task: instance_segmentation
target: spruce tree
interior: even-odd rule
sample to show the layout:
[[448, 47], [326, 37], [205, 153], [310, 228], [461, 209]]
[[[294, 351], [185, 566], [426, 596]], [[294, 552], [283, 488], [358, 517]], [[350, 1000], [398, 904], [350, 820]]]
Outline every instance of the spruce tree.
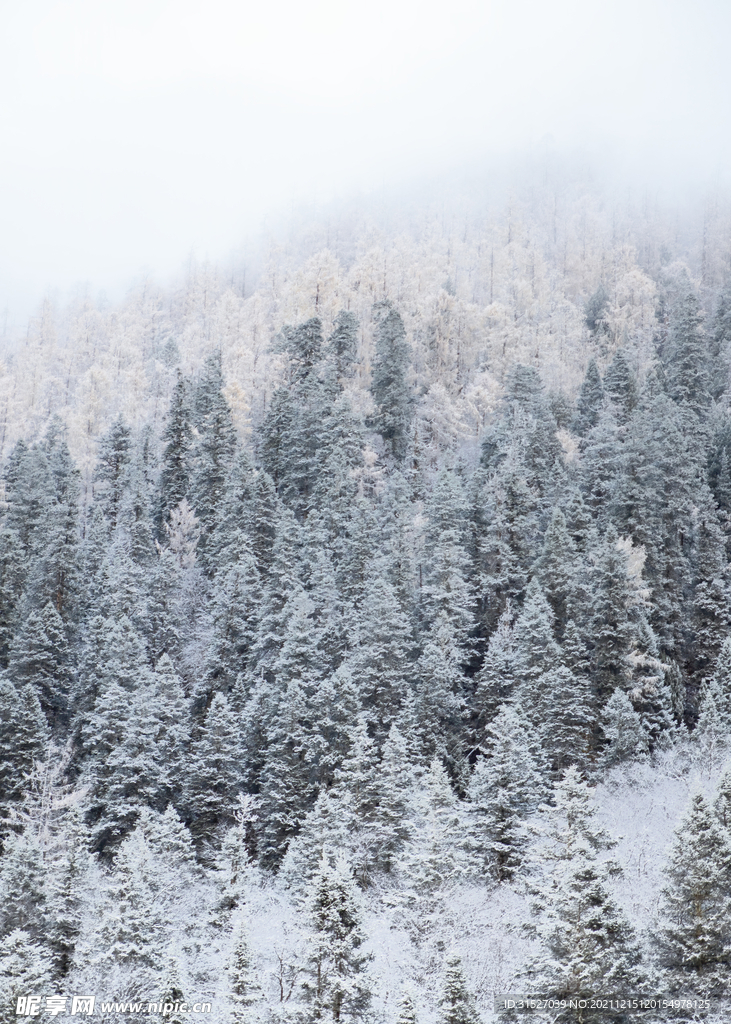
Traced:
[[52, 965], [47, 950], [41, 942], [36, 941], [24, 930], [16, 928], [5, 935], [0, 953], [0, 1021], [4, 1024], [12, 1024], [18, 1020], [16, 1013], [19, 998], [42, 994], [47, 991], [52, 979]]
[[667, 375], [669, 392], [675, 401], [686, 405], [698, 414], [710, 405], [710, 392], [711, 384], [707, 346], [703, 335], [702, 314], [698, 299], [690, 292], [674, 308], [672, 313], [667, 366]]
[[573, 431], [583, 437], [593, 427], [597, 424], [604, 397], [604, 391], [600, 374], [593, 357], [589, 362], [586, 373], [579, 392], [576, 405], [576, 411], [572, 424]]
[[189, 382], [178, 371], [178, 378], [171, 397], [170, 407], [166, 424], [162, 437], [163, 449], [156, 517], [157, 533], [162, 536], [163, 523], [168, 521], [171, 512], [188, 495], [191, 476], [191, 455], [193, 444], [192, 419]]
[[626, 693], [617, 689], [606, 703], [601, 716], [601, 727], [607, 742], [602, 758], [603, 763], [608, 766], [613, 766], [630, 759], [640, 758], [647, 754], [649, 748], [648, 735], [643, 726], [640, 716], [635, 710], [630, 699]]
[[604, 390], [612, 403], [617, 420], [621, 424], [626, 423], [637, 405], [639, 397], [636, 380], [625, 355], [620, 348], [616, 354], [604, 377]]
[[397, 1003], [398, 1013], [396, 1020], [396, 1024], [418, 1024], [418, 1017], [413, 996], [409, 989], [404, 989]]
[[70, 684], [70, 655], [64, 625], [54, 605], [49, 602], [40, 612], [32, 611], [16, 634], [9, 655], [8, 674], [18, 687], [28, 684], [34, 687], [50, 725], [57, 728], [67, 719]]
[[731, 901], [728, 882], [731, 878], [731, 848], [728, 837], [702, 795], [696, 792], [684, 818], [677, 830], [666, 871], [667, 880], [655, 932], [655, 942], [669, 992], [690, 991], [704, 996], [727, 994], [731, 983]]
[[242, 922], [238, 922], [234, 930], [232, 948], [227, 967], [233, 1021], [245, 1020], [249, 1008], [261, 999], [261, 989], [255, 977], [253, 957], [244, 926]]
[[98, 507], [114, 530], [125, 487], [128, 481], [127, 474], [132, 458], [131, 430], [120, 416], [115, 420], [99, 443], [98, 459], [94, 475], [94, 492]]
[[9, 679], [0, 677], [0, 830], [4, 831], [5, 821], [19, 805], [22, 800], [27, 783], [35, 764], [42, 759], [49, 737], [49, 729], [35, 688], [29, 683], [17, 689]]
[[361, 923], [361, 914], [356, 886], [347, 863], [341, 859], [333, 866], [323, 860], [313, 881], [308, 899], [308, 909], [312, 931], [307, 958], [307, 978], [303, 985], [303, 994], [309, 1007], [308, 1020], [331, 1019], [336, 1022], [361, 1021], [368, 1007], [371, 996], [367, 971], [370, 955], [363, 950], [365, 939]]
[[333, 332], [328, 340], [327, 346], [328, 352], [335, 365], [338, 378], [343, 379], [353, 374], [353, 366], [357, 353], [357, 334], [359, 322], [356, 316], [348, 310], [341, 310], [335, 318]]
[[196, 742], [192, 744], [188, 758], [185, 788], [185, 801], [189, 828], [199, 847], [206, 847], [217, 842], [222, 827], [232, 823], [236, 797], [242, 786], [243, 772], [240, 759], [238, 722], [225, 695], [217, 692], [213, 698]]
[[[601, 992], [634, 991], [641, 987], [645, 979], [641, 963], [641, 952], [632, 930], [611, 895], [606, 878], [618, 870], [611, 862], [602, 861], [598, 855], [613, 844], [597, 823], [591, 792], [581, 781], [576, 768], [570, 768], [554, 788], [553, 805], [544, 808], [544, 823], [538, 827], [539, 845], [535, 852], [534, 875], [530, 884], [535, 896], [534, 908], [540, 915], [537, 927], [542, 949], [531, 961], [524, 976], [532, 991], [556, 999], [584, 999]], [[561, 1012], [561, 1022], [583, 1021], [583, 1010], [578, 1007]]]
[[375, 307], [376, 329], [376, 344], [371, 391], [376, 408], [373, 424], [384, 440], [388, 453], [398, 462], [403, 461], [407, 451], [409, 431], [412, 414], [412, 399], [407, 379], [410, 360], [410, 348], [408, 344], [402, 318], [389, 302], [384, 302]]
[[505, 705], [488, 725], [481, 746], [481, 756], [473, 769], [468, 788], [469, 835], [472, 858], [479, 872], [500, 882], [511, 880], [520, 866], [529, 837], [525, 822], [540, 800], [543, 783], [528, 739], [529, 726], [515, 708]]
[[439, 1002], [439, 1011], [438, 1020], [439, 1024], [479, 1024], [480, 1019], [474, 1005], [474, 1001], [467, 988], [460, 956], [454, 952], [447, 956], [445, 964], [443, 987]]
[[54, 975], [56, 979], [64, 978], [72, 971], [76, 946], [81, 935], [89, 888], [94, 884], [93, 859], [89, 851], [90, 836], [78, 807], [74, 805], [70, 809], [63, 824], [63, 840], [57, 862], [53, 865], [48, 903], [49, 934], [48, 940], [53, 959]]
[[223, 394], [224, 384], [221, 361], [221, 351], [212, 354], [206, 361], [194, 395], [194, 419], [197, 433], [191, 454], [192, 470], [190, 486], [190, 499], [202, 528], [201, 553], [205, 552], [208, 538], [222, 511], [228, 475], [233, 461], [236, 445], [236, 434], [230, 409]]

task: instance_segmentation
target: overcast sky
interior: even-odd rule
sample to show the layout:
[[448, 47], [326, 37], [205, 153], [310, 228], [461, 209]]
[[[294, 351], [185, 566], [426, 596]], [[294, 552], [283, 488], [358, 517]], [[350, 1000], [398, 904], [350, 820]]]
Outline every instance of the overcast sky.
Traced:
[[0, 306], [17, 325], [50, 288], [61, 298], [79, 282], [117, 298], [143, 269], [164, 280], [177, 270], [189, 252], [221, 260], [270, 214], [277, 214], [303, 200], [323, 201], [457, 167], [464, 162], [536, 145], [549, 134], [555, 146], [580, 146], [629, 165], [634, 173], [711, 181], [725, 176], [731, 150], [731, 2], [723, 0], [259, 0], [0, 0]]

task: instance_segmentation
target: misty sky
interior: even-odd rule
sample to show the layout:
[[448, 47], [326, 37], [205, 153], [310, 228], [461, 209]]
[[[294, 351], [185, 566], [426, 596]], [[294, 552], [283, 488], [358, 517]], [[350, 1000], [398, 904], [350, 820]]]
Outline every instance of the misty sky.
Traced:
[[550, 135], [554, 147], [579, 146], [645, 177], [724, 180], [730, 155], [731, 5], [727, 0], [403, 0], [174, 0], [0, 0], [0, 334], [3, 309], [17, 326], [50, 288], [63, 300], [68, 289], [85, 282], [117, 299], [137, 274], [146, 269], [165, 281], [193, 250], [201, 258], [222, 259], [269, 215], [279, 215], [301, 201], [324, 201], [453, 169], [465, 162], [540, 145]]

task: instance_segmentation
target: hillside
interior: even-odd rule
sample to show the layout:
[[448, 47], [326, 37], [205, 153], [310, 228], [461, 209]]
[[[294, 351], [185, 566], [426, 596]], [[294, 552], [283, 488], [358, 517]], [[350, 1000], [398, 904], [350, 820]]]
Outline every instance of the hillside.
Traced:
[[[47, 301], [24, 337], [6, 347], [0, 380], [3, 498], [0, 531], [0, 989], [3, 1021], [17, 1020], [18, 997], [40, 996], [93, 994], [105, 1019], [142, 1019], [160, 1001], [169, 1020], [318, 1021], [462, 1024], [514, 1019], [493, 1009], [497, 994], [535, 993], [555, 1000], [652, 996], [720, 999], [698, 1019], [721, 1021], [731, 986], [731, 769], [727, 769], [731, 729], [731, 288], [728, 216], [719, 199], [701, 215], [567, 181], [522, 186], [499, 202], [416, 205], [400, 217], [371, 204], [298, 229], [244, 268], [190, 264], [178, 287], [142, 281], [118, 307], [80, 297], [62, 309]], [[521, 1013], [525, 1022], [669, 1020], [671, 1011], [619, 1008]], [[211, 1004], [210, 1011], [179, 1011], [179, 1003]]]

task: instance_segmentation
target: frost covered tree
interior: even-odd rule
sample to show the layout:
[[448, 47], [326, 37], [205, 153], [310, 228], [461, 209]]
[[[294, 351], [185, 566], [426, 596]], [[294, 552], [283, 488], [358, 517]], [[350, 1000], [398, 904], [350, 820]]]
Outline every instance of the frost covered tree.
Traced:
[[674, 992], [690, 990], [702, 995], [725, 995], [731, 985], [731, 899], [728, 894], [731, 875], [731, 848], [728, 835], [701, 794], [697, 792], [691, 799], [690, 806], [677, 830], [666, 869], [667, 880], [655, 932], [655, 941], [668, 990]]
[[[534, 907], [538, 914], [537, 931], [541, 941], [541, 950], [528, 965], [524, 978], [532, 991], [557, 999], [585, 998], [602, 991], [637, 990], [645, 979], [640, 946], [611, 893], [607, 877], [618, 869], [599, 855], [613, 843], [597, 822], [592, 793], [573, 767], [554, 786], [552, 803], [543, 809], [543, 823], [538, 826], [538, 847], [534, 849], [534, 874], [530, 884], [534, 895]], [[582, 1010], [578, 1008], [566, 1013], [561, 1020], [580, 1022]]]
[[261, 987], [257, 980], [254, 965], [254, 960], [243, 922], [238, 922], [234, 930], [232, 947], [227, 966], [229, 989], [229, 996], [232, 1006], [232, 1016], [235, 1021], [246, 1020], [248, 1010], [262, 998]]
[[346, 861], [338, 860], [334, 866], [323, 860], [312, 883], [307, 903], [311, 932], [307, 957], [307, 977], [303, 984], [303, 995], [308, 1005], [309, 1020], [360, 1021], [367, 1010], [371, 997], [368, 966], [371, 956], [364, 950], [365, 936], [362, 928], [358, 892]]
[[475, 1007], [473, 998], [468, 991], [463, 971], [461, 957], [455, 953], [450, 953], [447, 957], [445, 963], [443, 986], [439, 1001], [439, 1011], [438, 1018], [439, 1024], [479, 1024], [480, 1019]]
[[488, 726], [481, 747], [481, 756], [473, 769], [468, 788], [469, 837], [472, 856], [479, 871], [501, 882], [511, 880], [519, 867], [530, 837], [525, 820], [540, 802], [543, 784], [528, 737], [530, 727], [515, 708], [505, 705]]
[[376, 331], [376, 346], [371, 391], [377, 409], [373, 424], [383, 438], [389, 453], [398, 461], [402, 461], [406, 455], [412, 411], [412, 399], [407, 377], [410, 361], [410, 351], [402, 318], [389, 302], [384, 302], [375, 307]]
[[39, 995], [48, 989], [52, 976], [52, 965], [47, 952], [42, 943], [33, 940], [29, 934], [21, 929], [16, 928], [5, 936], [0, 954], [0, 1021], [5, 1024], [17, 1021], [16, 1009], [19, 997], [26, 998], [30, 995]]

